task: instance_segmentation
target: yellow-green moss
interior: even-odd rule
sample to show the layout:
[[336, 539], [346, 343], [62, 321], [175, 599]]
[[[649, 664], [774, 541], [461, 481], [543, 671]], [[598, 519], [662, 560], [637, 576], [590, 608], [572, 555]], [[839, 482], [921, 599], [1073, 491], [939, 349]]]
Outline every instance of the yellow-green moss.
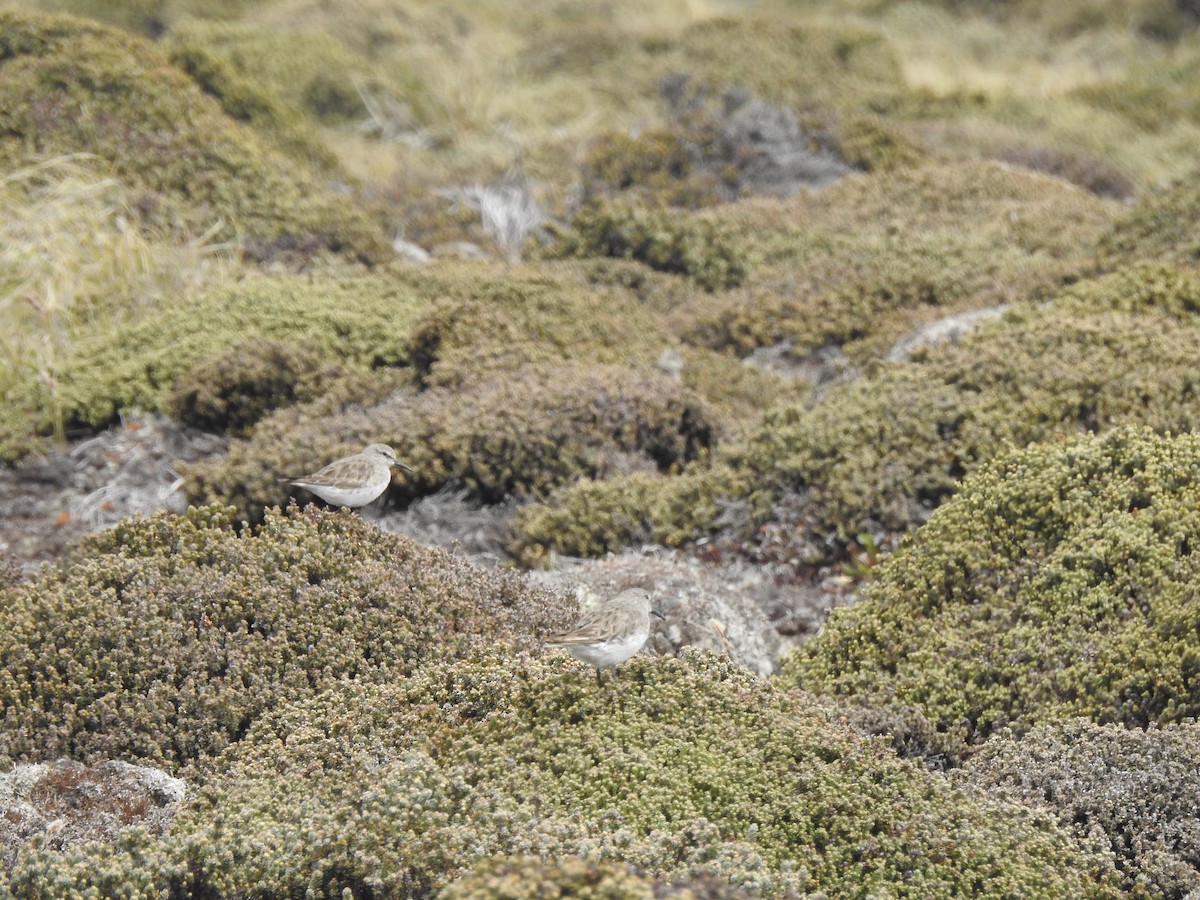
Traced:
[[1197, 680], [1200, 658], [1195, 645], [1195, 586], [1200, 569], [1192, 543], [1200, 525], [1200, 437], [1161, 438], [1139, 429], [1122, 428], [1105, 435], [1031, 445], [984, 468], [920, 529], [907, 546], [884, 563], [860, 604], [835, 611], [822, 633], [783, 662], [782, 682], [866, 703], [916, 705], [939, 730], [979, 741], [1006, 725], [1021, 732], [1034, 725], [1080, 716], [1134, 726], [1180, 721], [1200, 714]]
[[278, 147], [305, 166], [311, 167], [322, 175], [334, 179], [342, 177], [335, 157], [316, 137], [298, 110], [285, 104], [269, 91], [235, 71], [230, 65], [203, 46], [176, 39], [170, 50], [170, 62], [185, 72], [204, 93], [218, 100], [224, 113], [233, 119], [247, 124], [266, 140], [273, 140]]
[[811, 388], [807, 381], [793, 379], [756, 366], [750, 366], [731, 354], [714, 352], [703, 348], [683, 348], [679, 355], [683, 367], [680, 374], [683, 384], [703, 397], [712, 408], [714, 418], [721, 423], [727, 436], [757, 425], [766, 410], [784, 401], [802, 402], [811, 396]]
[[341, 678], [396, 680], [410, 674], [428, 658], [455, 658], [474, 642], [532, 647], [532, 633], [553, 610], [544, 597], [536, 597], [513, 577], [480, 571], [446, 554], [379, 531], [355, 515], [296, 509], [272, 513], [256, 534], [234, 532], [230, 510], [204, 506], [179, 517], [164, 515], [129, 521], [89, 541], [76, 552], [69, 567], [12, 588], [0, 613], [0, 709], [0, 760], [34, 760], [66, 756], [86, 762], [130, 757], [181, 765], [215, 753], [240, 738], [256, 717], [287, 699], [315, 692]]
[[662, 881], [712, 878], [765, 897], [824, 892], [838, 897], [913, 893], [927, 898], [1031, 896], [1054, 898], [1117, 897], [1111, 860], [1068, 837], [1043, 814], [971, 798], [916, 765], [898, 760], [882, 742], [868, 741], [829, 721], [810, 699], [778, 690], [719, 658], [689, 652], [681, 659], [631, 660], [616, 683], [599, 689], [589, 670], [558, 653], [534, 660], [502, 652], [448, 666], [432, 665], [406, 680], [386, 684], [344, 683], [257, 720], [241, 743], [212, 769], [220, 775], [177, 817], [170, 833], [152, 852], [87, 848], [63, 858], [28, 851], [9, 882], [18, 888], [40, 881], [82, 887], [122, 862], [133, 885], [149, 881], [191, 896], [257, 895], [432, 895], [485, 858], [501, 855], [535, 856], [549, 860], [586, 856], [635, 867]]
[[602, 135], [589, 148], [583, 162], [581, 175], [585, 191], [589, 197], [605, 193], [630, 193], [647, 204], [695, 208], [711, 205], [720, 199], [717, 180], [711, 173], [701, 170], [685, 136], [669, 129], [653, 129], [633, 137], [619, 132]]
[[568, 485], [543, 503], [533, 504], [519, 511], [514, 528], [513, 554], [526, 566], [540, 565], [550, 551], [573, 557], [597, 557], [630, 546], [651, 541], [675, 547], [715, 530], [723, 505], [749, 489], [747, 481], [725, 465], [714, 469], [695, 468], [670, 478], [641, 472], [602, 481], [586, 480]]
[[1100, 249], [1102, 261], [1109, 265], [1155, 260], [1160, 260], [1194, 265], [1200, 261], [1200, 233], [1194, 225], [1200, 216], [1200, 171], [1178, 180], [1168, 188], [1144, 195], [1140, 202], [1119, 221], [1103, 239]]
[[[937, 233], [951, 235], [965, 227], [980, 236], [987, 236], [1000, 245], [1017, 247], [1032, 255], [1077, 256], [1090, 251], [1109, 223], [1123, 211], [1123, 205], [1091, 196], [1057, 180], [990, 162], [970, 162], [918, 167], [844, 179], [828, 189], [795, 201], [797, 215], [817, 217], [828, 228], [847, 231], [866, 230], [900, 235]], [[778, 223], [779, 211], [765, 205], [747, 207], [737, 219], [760, 228]]]
[[1143, 423], [1162, 431], [1187, 430], [1200, 424], [1200, 381], [1190, 363], [1200, 329], [1163, 317], [1109, 313], [1086, 317], [1051, 307], [1017, 312], [957, 344], [931, 349], [913, 365], [880, 368], [877, 373], [831, 392], [813, 409], [784, 408], [767, 418], [762, 429], [747, 443], [741, 463], [761, 482], [774, 481], [812, 489], [820, 526], [836, 530], [846, 540], [875, 522], [896, 530], [918, 524], [927, 512], [954, 491], [959, 478], [1006, 447], [1126, 423]]
[[[691, 303], [687, 312], [693, 320], [681, 322], [684, 340], [698, 345], [745, 354], [754, 349], [787, 341], [798, 355], [827, 346], [849, 346], [857, 356], [882, 354], [934, 308], [947, 311], [995, 304], [1014, 289], [1003, 277], [1029, 260], [1024, 253], [1003, 253], [968, 236], [896, 236], [873, 239], [865, 236], [822, 254], [798, 274], [791, 265], [783, 265], [751, 286]], [[1026, 278], [1035, 273], [1026, 268]]]
[[123, 181], [147, 192], [142, 207], [147, 222], [197, 236], [219, 224], [217, 236], [240, 242], [254, 258], [331, 251], [369, 262], [383, 261], [392, 255], [380, 228], [341, 196], [319, 183], [309, 169], [286, 157], [244, 125], [233, 120], [155, 45], [136, 37], [74, 19], [10, 12], [0, 14], [0, 87], [4, 101], [0, 118], [0, 160], [7, 163], [73, 153], [90, 153], [106, 161]]
[[568, 229], [560, 231], [554, 243], [542, 252], [548, 258], [610, 257], [637, 260], [659, 271], [687, 276], [709, 291], [735, 286], [744, 281], [750, 268], [746, 250], [735, 238], [730, 230], [711, 220], [686, 216], [682, 213], [647, 208], [625, 202], [597, 198], [576, 212]]
[[1119, 205], [1034, 173], [1014, 171], [990, 162], [930, 167], [845, 178], [821, 191], [787, 200], [748, 203], [722, 210], [721, 220], [763, 259], [742, 289], [695, 297], [671, 314], [672, 326], [689, 342], [742, 354], [788, 340], [798, 354], [834, 343], [859, 360], [882, 355], [917, 325], [946, 314], [1024, 299], [1043, 299], [1094, 268], [1094, 247], [1120, 209]]
[[1109, 309], [1132, 313], [1149, 312], [1183, 319], [1195, 324], [1200, 313], [1200, 270], [1193, 266], [1164, 263], [1137, 263], [1118, 269], [1109, 275], [1081, 282], [1064, 291], [1058, 303], [1065, 308], [1074, 303], [1086, 311]]
[[118, 322], [77, 340], [57, 363], [53, 383], [32, 382], [0, 403], [0, 438], [6, 447], [18, 444], [30, 433], [48, 433], [52, 423], [48, 412], [56, 405], [69, 428], [96, 428], [113, 422], [121, 411], [136, 408], [166, 412], [170, 395], [195, 366], [251, 338], [272, 339], [306, 349], [324, 363], [340, 363], [359, 371], [406, 365], [408, 331], [423, 300], [395, 278], [330, 276], [304, 280], [298, 277], [254, 278], [151, 313], [134, 322]]
[[915, 167], [926, 161], [928, 154], [919, 141], [894, 120], [869, 113], [848, 114], [831, 116], [815, 113], [805, 117], [807, 126], [823, 136], [837, 155], [855, 168], [867, 172], [885, 172]]
[[422, 293], [435, 297], [413, 327], [408, 352], [419, 380], [428, 385], [454, 386], [512, 371], [528, 363], [571, 362], [646, 366], [675, 342], [645, 303], [622, 284], [600, 284], [576, 264], [543, 265], [539, 269], [532, 266], [475, 272], [442, 268], [416, 277]]

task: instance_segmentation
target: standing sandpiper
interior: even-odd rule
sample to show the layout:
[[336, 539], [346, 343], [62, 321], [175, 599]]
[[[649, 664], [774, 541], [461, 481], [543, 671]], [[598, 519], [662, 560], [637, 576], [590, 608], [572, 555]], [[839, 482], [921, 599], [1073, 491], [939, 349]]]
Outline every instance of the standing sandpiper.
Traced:
[[389, 446], [382, 444], [371, 444], [360, 453], [339, 459], [327, 465], [315, 473], [301, 477], [280, 479], [291, 485], [304, 488], [331, 505], [355, 508], [365, 506], [381, 495], [391, 482], [391, 466], [398, 466], [411, 474], [413, 469], [398, 459], [394, 450]]
[[601, 670], [606, 667], [615, 667], [637, 653], [649, 638], [651, 614], [662, 617], [651, 609], [651, 598], [645, 590], [629, 589], [607, 601], [603, 601], [583, 614], [573, 629], [546, 638], [547, 645], [561, 647], [576, 658], [595, 667], [598, 684], [602, 683]]

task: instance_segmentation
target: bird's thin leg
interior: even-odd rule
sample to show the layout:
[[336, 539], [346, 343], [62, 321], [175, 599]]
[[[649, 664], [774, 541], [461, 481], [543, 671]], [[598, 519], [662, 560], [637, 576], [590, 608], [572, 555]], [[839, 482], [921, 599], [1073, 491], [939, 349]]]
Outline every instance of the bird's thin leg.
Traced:
[[601, 668], [597, 667], [595, 671], [596, 671], [596, 677], [598, 686], [603, 687], [602, 670]]

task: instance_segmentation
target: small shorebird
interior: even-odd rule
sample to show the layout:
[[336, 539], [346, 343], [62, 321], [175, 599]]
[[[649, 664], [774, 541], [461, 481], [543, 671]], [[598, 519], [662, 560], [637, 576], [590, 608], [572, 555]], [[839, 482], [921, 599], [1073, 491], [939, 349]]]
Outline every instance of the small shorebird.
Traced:
[[663, 619], [660, 613], [652, 611], [649, 593], [640, 589], [631, 589], [597, 605], [583, 614], [573, 629], [547, 637], [546, 645], [561, 647], [576, 658], [595, 667], [597, 682], [602, 684], [601, 670], [606, 667], [615, 667], [637, 653], [649, 638], [651, 614]]
[[329, 504], [352, 508], [365, 506], [380, 496], [391, 482], [391, 466], [398, 466], [411, 474], [413, 469], [398, 459], [394, 450], [389, 446], [382, 444], [371, 444], [360, 453], [336, 460], [312, 474], [294, 478], [280, 479], [291, 485], [305, 488]]

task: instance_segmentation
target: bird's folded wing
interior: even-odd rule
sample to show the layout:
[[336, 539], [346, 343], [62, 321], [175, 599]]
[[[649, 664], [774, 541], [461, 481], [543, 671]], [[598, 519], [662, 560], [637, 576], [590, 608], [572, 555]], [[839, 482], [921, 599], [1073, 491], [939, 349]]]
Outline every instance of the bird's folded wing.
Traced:
[[348, 482], [359, 482], [368, 480], [374, 469], [368, 461], [357, 458], [340, 460], [323, 468], [316, 473], [295, 481], [316, 485], [325, 485], [338, 486]]
[[549, 636], [545, 639], [546, 644], [559, 645], [565, 645], [595, 643], [602, 641], [606, 638], [595, 629], [578, 629], [573, 631]]

